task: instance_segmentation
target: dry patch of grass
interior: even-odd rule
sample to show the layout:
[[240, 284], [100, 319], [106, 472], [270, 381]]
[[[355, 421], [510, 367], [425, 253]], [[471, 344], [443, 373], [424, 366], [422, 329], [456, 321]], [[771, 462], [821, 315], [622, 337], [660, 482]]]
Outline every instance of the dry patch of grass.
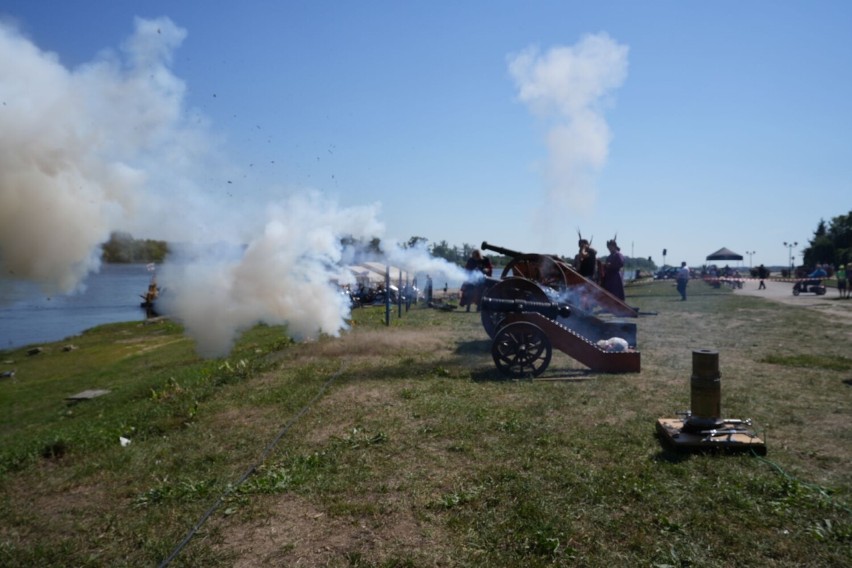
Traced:
[[403, 559], [410, 565], [433, 565], [436, 558], [448, 563], [452, 549], [440, 547], [445, 538], [437, 534], [440, 530], [413, 517], [406, 507], [389, 505], [387, 500], [383, 499], [371, 508], [381, 509], [381, 515], [372, 514], [354, 521], [351, 517], [329, 515], [326, 510], [297, 495], [277, 495], [268, 498], [263, 516], [241, 521], [236, 519], [219, 528], [225, 537], [217, 548], [230, 559], [232, 566], [248, 568], [258, 566], [286, 565], [291, 566], [357, 566], [364, 562], [368, 565], [395, 565], [396, 560]]

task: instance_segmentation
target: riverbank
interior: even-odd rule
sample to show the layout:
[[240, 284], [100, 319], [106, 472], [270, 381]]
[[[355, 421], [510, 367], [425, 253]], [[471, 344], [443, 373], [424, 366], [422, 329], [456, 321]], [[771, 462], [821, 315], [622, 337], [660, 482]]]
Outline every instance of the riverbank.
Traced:
[[[17, 374], [0, 382], [0, 544], [0, 556], [7, 565], [155, 565], [174, 554], [176, 566], [320, 565], [492, 566], [611, 565], [842, 565], [852, 554], [850, 514], [852, 439], [850, 372], [847, 344], [835, 341], [833, 322], [818, 310], [792, 307], [696, 283], [683, 303], [667, 282], [628, 287], [628, 301], [644, 314], [637, 321], [642, 372], [622, 375], [595, 374], [559, 352], [539, 381], [507, 381], [496, 371], [478, 314], [415, 307], [385, 326], [383, 308], [354, 309], [352, 330], [339, 337], [295, 345], [278, 328], [259, 326], [246, 332], [228, 359], [200, 360], [180, 327], [169, 321], [111, 324], [81, 334], [71, 352], [51, 343], [37, 356], [20, 349], [4, 352], [4, 364]], [[655, 421], [690, 407], [691, 352], [699, 348], [719, 351], [724, 416], [751, 419], [768, 446], [768, 457], [678, 454], [665, 448], [655, 436]], [[93, 400], [71, 404], [65, 398], [86, 390], [109, 391]]]
[[140, 308], [140, 295], [145, 293], [152, 275], [145, 265], [111, 264], [102, 266], [100, 272], [89, 275], [85, 289], [78, 293], [59, 295], [46, 293], [33, 283], [25, 282], [5, 282], [0, 288], [0, 350], [47, 342], [60, 341], [77, 335], [88, 329], [102, 324], [129, 321], [139, 321], [145, 318], [145, 311]]

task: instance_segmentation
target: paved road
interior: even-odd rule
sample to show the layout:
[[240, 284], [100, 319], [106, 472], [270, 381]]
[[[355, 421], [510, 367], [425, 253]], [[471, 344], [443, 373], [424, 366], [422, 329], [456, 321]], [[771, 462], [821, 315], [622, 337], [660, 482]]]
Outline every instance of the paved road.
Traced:
[[762, 297], [789, 305], [815, 308], [829, 313], [833, 316], [844, 316], [848, 321], [852, 313], [852, 299], [840, 299], [837, 290], [829, 287], [825, 296], [819, 296], [812, 294], [801, 294], [795, 297], [792, 293], [793, 284], [789, 282], [766, 281], [766, 289], [758, 290], [759, 282], [756, 280], [746, 280], [741, 288], [735, 289], [734, 294], [748, 295]]

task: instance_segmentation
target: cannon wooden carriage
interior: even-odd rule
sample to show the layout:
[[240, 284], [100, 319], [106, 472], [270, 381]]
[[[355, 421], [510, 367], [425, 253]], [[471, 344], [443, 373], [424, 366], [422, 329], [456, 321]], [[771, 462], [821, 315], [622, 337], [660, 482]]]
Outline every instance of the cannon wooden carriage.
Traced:
[[[549, 364], [553, 348], [559, 349], [595, 371], [608, 372], [640, 372], [640, 354], [637, 350], [636, 324], [620, 318], [637, 318], [638, 312], [593, 282], [583, 277], [568, 264], [554, 255], [521, 253], [482, 242], [482, 249], [490, 250], [512, 258], [502, 271], [501, 277], [484, 292], [480, 307], [483, 327], [492, 339], [492, 355], [498, 369], [505, 374], [516, 377], [542, 374]], [[614, 338], [622, 339], [627, 348], [623, 351], [611, 351], [599, 344]]]

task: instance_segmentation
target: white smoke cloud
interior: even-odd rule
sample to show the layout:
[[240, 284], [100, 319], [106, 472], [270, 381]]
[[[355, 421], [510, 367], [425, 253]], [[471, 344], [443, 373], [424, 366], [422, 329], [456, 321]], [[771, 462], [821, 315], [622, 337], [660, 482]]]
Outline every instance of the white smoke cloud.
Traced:
[[341, 241], [343, 237], [366, 238], [383, 233], [383, 227], [377, 219], [378, 206], [342, 209], [334, 202], [315, 193], [310, 192], [270, 206], [265, 226], [244, 250], [217, 255], [205, 254], [200, 258], [185, 258], [164, 267], [161, 281], [167, 292], [163, 294], [163, 305], [168, 313], [178, 317], [197, 341], [199, 353], [206, 356], [226, 355], [241, 332], [259, 322], [287, 325], [288, 334], [297, 339], [312, 339], [323, 333], [336, 336], [345, 328], [350, 309], [348, 297], [342, 294], [336, 282], [351, 283], [352, 276], [342, 265], [344, 250]]
[[48, 292], [67, 292], [80, 288], [87, 274], [99, 269], [99, 247], [113, 230], [151, 229], [151, 219], [164, 220], [163, 210], [181, 205], [180, 196], [194, 193], [174, 190], [185, 189], [188, 169], [199, 167], [193, 158], [210, 151], [202, 127], [188, 125], [183, 104], [185, 85], [168, 70], [172, 52], [183, 40], [187, 33], [164, 18], [156, 20], [137, 20], [135, 32], [119, 53], [106, 51], [96, 60], [71, 71], [62, 65], [55, 54], [44, 52], [8, 25], [0, 23], [0, 132], [0, 261], [5, 275], [38, 282]]
[[98, 158], [99, 143], [87, 116], [85, 92], [75, 76], [59, 64], [55, 56], [41, 52], [27, 40], [5, 26], [0, 25], [0, 130], [3, 134], [0, 138], [0, 259], [5, 274], [37, 281], [50, 291], [69, 291], [75, 288], [86, 274], [98, 266], [97, 244], [104, 241], [127, 205], [131, 187], [139, 182], [139, 173], [121, 164], [105, 162]]
[[537, 47], [531, 47], [508, 58], [509, 71], [517, 86], [519, 100], [525, 103], [544, 123], [549, 131], [546, 138], [548, 155], [544, 173], [548, 195], [548, 204], [588, 212], [594, 205], [596, 196], [595, 177], [606, 162], [611, 135], [602, 113], [613, 91], [622, 85], [626, 77], [628, 48], [613, 41], [606, 33], [584, 36], [576, 45], [568, 47], [555, 47], [542, 54]]
[[[287, 325], [288, 333], [299, 340], [338, 334], [347, 327], [350, 304], [335, 282], [345, 283], [353, 278], [343, 263], [358, 256], [358, 251], [345, 250], [341, 242], [351, 238], [367, 242], [383, 234], [378, 205], [344, 208], [314, 192], [307, 192], [270, 204], [252, 204], [263, 216], [240, 214], [232, 200], [212, 195], [201, 180], [228, 179], [234, 170], [206, 118], [185, 106], [186, 86], [170, 69], [173, 54], [188, 34], [168, 19], [136, 20], [134, 34], [116, 51], [104, 51], [95, 61], [67, 70], [54, 54], [44, 52], [10, 26], [0, 23], [0, 268], [3, 276], [38, 282], [48, 292], [67, 292], [83, 287], [87, 275], [99, 269], [100, 247], [116, 229], [144, 237], [168, 240], [178, 251], [159, 272], [158, 281], [164, 290], [160, 307], [183, 322], [203, 356], [226, 355], [241, 332], [258, 322]], [[457, 267], [430, 257], [421, 249], [390, 250], [393, 263], [409, 271], [427, 271], [460, 279], [464, 276]]]
[[[370, 257], [365, 251], [345, 247], [342, 243], [353, 239], [367, 241], [385, 231], [378, 217], [379, 205], [341, 209], [334, 201], [315, 192], [306, 192], [270, 206], [265, 226], [244, 250], [225, 249], [216, 254], [204, 253], [199, 258], [191, 247], [179, 261], [164, 266], [161, 282], [165, 290], [161, 304], [167, 312], [182, 321], [190, 335], [196, 339], [199, 352], [205, 356], [220, 356], [228, 353], [241, 332], [260, 322], [286, 325], [288, 334], [297, 340], [314, 339], [320, 334], [335, 336], [346, 329], [350, 311], [349, 297], [341, 292], [341, 284], [354, 284], [353, 274], [345, 267], [347, 263]], [[379, 260], [409, 273], [422, 272], [450, 279], [463, 280], [467, 275], [460, 267], [429, 255], [424, 247], [405, 249], [393, 245]]]

